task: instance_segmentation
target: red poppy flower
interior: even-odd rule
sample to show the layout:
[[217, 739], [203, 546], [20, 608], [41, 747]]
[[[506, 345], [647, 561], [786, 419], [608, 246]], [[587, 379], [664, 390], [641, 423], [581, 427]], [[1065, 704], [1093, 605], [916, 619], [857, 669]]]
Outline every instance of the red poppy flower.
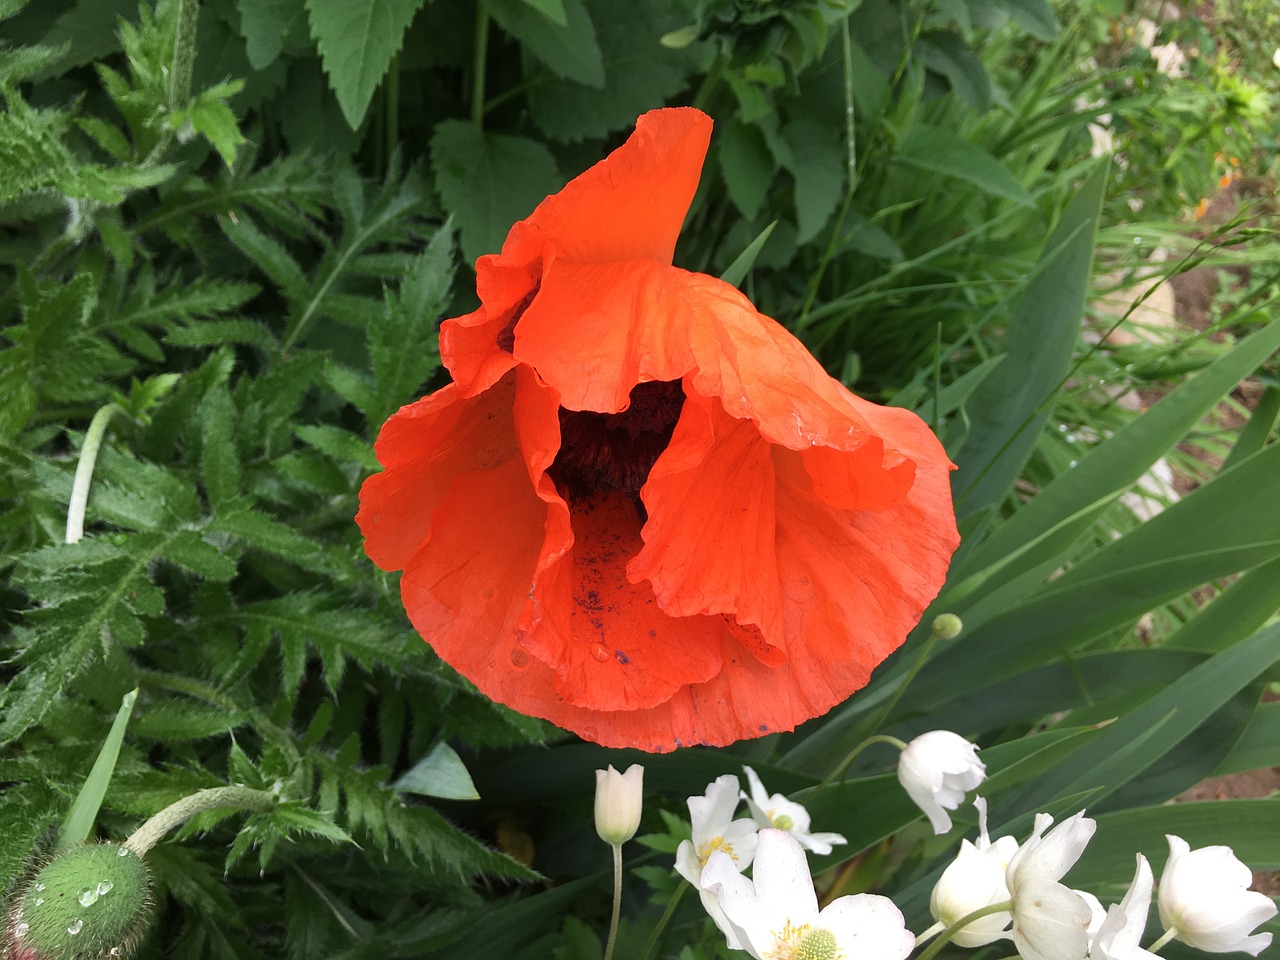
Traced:
[[401, 588], [408, 617], [436, 651], [489, 697], [608, 746], [665, 751], [684, 744], [723, 744], [795, 727], [847, 698], [901, 641], [939, 589], [957, 540], [944, 451], [918, 416], [860, 400], [828, 376], [797, 340], [725, 282], [671, 266], [676, 237], [696, 188], [712, 122], [693, 108], [645, 114], [627, 142], [513, 227], [501, 251], [477, 263], [479, 310], [442, 324], [440, 352], [455, 382], [392, 415], [375, 447], [384, 470], [364, 483], [358, 518], [370, 557], [383, 569], [404, 571]]

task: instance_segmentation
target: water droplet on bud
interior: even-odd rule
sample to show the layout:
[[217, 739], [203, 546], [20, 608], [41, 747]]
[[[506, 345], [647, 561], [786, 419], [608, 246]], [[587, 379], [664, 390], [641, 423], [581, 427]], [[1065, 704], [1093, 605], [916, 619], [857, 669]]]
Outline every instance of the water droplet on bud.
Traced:
[[14, 931], [15, 937], [20, 938], [25, 936], [30, 929], [29, 924], [25, 922], [21, 922], [15, 926]]
[[99, 882], [96, 888], [96, 891], [99, 896], [103, 896], [110, 892], [113, 889], [114, 885], [111, 881], [104, 880]]
[[77, 918], [71, 922], [71, 924], [66, 928], [68, 935], [74, 936], [78, 934], [83, 927], [83, 919]]
[[81, 906], [86, 907], [92, 906], [98, 899], [99, 895], [95, 889], [85, 888], [79, 892], [77, 899]]
[[38, 882], [33, 885], [33, 889], [38, 892], [42, 892], [46, 890], [46, 884]]
[[130, 852], [127, 848], [121, 847], [118, 851], [117, 856], [122, 858], [128, 856]]

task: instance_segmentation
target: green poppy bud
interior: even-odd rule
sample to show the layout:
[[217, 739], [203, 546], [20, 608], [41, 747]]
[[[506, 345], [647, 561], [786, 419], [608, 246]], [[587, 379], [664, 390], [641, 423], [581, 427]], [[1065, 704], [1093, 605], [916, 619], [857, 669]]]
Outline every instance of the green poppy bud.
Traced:
[[9, 960], [123, 960], [131, 955], [148, 927], [152, 904], [150, 874], [142, 859], [127, 847], [112, 843], [84, 845], [58, 854], [37, 873], [15, 900], [5, 919], [0, 955]]

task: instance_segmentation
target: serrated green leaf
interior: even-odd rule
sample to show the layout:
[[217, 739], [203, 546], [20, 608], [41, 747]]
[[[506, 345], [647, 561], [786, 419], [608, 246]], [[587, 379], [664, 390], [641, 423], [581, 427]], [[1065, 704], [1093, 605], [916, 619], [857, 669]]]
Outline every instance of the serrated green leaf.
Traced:
[[218, 387], [207, 393], [201, 406], [200, 420], [201, 430], [201, 473], [209, 503], [215, 508], [234, 499], [240, 493], [241, 479], [239, 456], [236, 446], [233, 420], [234, 412], [231, 396], [226, 387]]
[[237, 5], [240, 11], [240, 30], [246, 41], [245, 51], [249, 61], [255, 70], [261, 70], [273, 63], [283, 50], [286, 39], [294, 30], [306, 23], [306, 12], [304, 0], [238, 0]]
[[233, 559], [225, 555], [214, 545], [205, 540], [195, 530], [179, 530], [169, 543], [164, 552], [165, 559], [209, 580], [217, 582], [226, 582], [233, 578], [236, 572], [236, 564]]
[[601, 88], [605, 82], [604, 66], [594, 26], [582, 0], [562, 0], [563, 20], [556, 22], [524, 0], [487, 0], [487, 9], [502, 29], [517, 39], [557, 75], [590, 87]]
[[370, 0], [353, 4], [345, 0], [306, 0], [312, 36], [316, 41], [326, 73], [346, 119], [352, 130], [360, 126], [373, 94], [403, 42], [405, 31], [425, 0]]
[[790, 149], [791, 157], [789, 168], [794, 178], [794, 197], [797, 215], [797, 243], [804, 243], [814, 238], [826, 224], [843, 196], [845, 155], [843, 145], [830, 129], [810, 120], [797, 120], [787, 124], [781, 132]]
[[530, 213], [545, 196], [557, 190], [563, 183], [553, 157], [543, 145], [529, 139], [481, 131], [463, 121], [446, 121], [437, 125], [431, 144], [432, 166], [444, 204], [452, 213], [459, 227], [463, 249], [468, 260], [473, 262], [484, 254], [498, 251], [512, 224]]
[[182, 130], [187, 124], [195, 132], [205, 137], [218, 153], [229, 168], [233, 165], [240, 145], [244, 142], [235, 113], [225, 100], [243, 88], [243, 80], [200, 92], [187, 107], [174, 113], [170, 122], [175, 129]]
[[641, 113], [669, 102], [685, 85], [697, 62], [693, 50], [677, 51], [662, 46], [660, 40], [667, 32], [687, 24], [686, 16], [659, 3], [616, 4], [603, 0], [588, 0], [586, 7], [596, 29], [605, 72], [605, 85], [600, 90], [557, 77], [544, 67], [530, 71], [529, 101], [534, 121], [543, 132], [556, 140], [573, 141], [602, 136], [630, 126]]
[[305, 298], [310, 286], [303, 271], [296, 261], [276, 239], [264, 233], [246, 215], [235, 219], [219, 218], [219, 226], [230, 241], [245, 255], [247, 259], [265, 273], [291, 298], [300, 300]]
[[367, 442], [340, 428], [330, 425], [299, 425], [294, 427], [294, 434], [309, 445], [342, 463], [356, 463], [368, 470], [378, 470], [378, 462]]
[[758, 128], [731, 118], [718, 132], [718, 149], [719, 163], [730, 199], [747, 220], [754, 219], [763, 203], [776, 169], [776, 163], [764, 136]]
[[322, 572], [331, 571], [332, 564], [316, 542], [303, 536], [287, 525], [258, 510], [242, 506], [230, 506], [226, 510], [216, 513], [210, 522], [210, 528], [234, 535], [250, 546], [289, 561], [302, 568]]
[[140, 711], [131, 732], [139, 738], [164, 742], [188, 742], [223, 735], [247, 722], [248, 716], [241, 712], [196, 702], [178, 701], [159, 701], [148, 705]]

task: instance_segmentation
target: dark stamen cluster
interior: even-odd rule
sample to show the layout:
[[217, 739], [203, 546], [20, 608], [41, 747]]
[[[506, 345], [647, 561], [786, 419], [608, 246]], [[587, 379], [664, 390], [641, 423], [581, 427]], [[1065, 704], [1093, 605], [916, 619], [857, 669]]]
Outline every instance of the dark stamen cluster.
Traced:
[[548, 471], [562, 493], [572, 499], [586, 498], [596, 493], [619, 492], [636, 498], [654, 464], [669, 443], [684, 402], [684, 393], [680, 381], [654, 381], [637, 385], [630, 393], [630, 404], [625, 411], [615, 414], [604, 414], [587, 411], [560, 410], [561, 445], [558, 456]]

